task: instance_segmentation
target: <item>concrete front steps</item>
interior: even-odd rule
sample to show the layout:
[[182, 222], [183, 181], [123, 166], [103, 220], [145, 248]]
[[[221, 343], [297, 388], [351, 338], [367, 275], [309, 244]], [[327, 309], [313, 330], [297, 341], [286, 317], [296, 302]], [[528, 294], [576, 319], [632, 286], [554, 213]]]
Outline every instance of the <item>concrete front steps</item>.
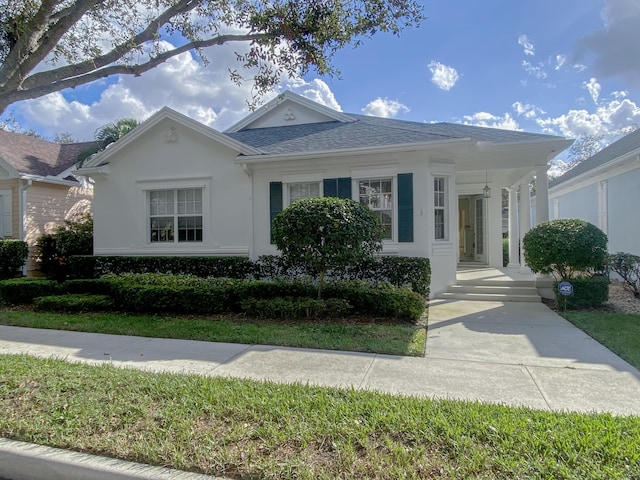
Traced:
[[482, 301], [513, 302], [541, 302], [541, 298], [537, 291], [535, 279], [531, 281], [523, 280], [494, 280], [479, 279], [475, 280], [458, 280], [457, 284], [449, 286], [446, 292], [436, 294], [435, 298], [440, 299], [446, 299]]

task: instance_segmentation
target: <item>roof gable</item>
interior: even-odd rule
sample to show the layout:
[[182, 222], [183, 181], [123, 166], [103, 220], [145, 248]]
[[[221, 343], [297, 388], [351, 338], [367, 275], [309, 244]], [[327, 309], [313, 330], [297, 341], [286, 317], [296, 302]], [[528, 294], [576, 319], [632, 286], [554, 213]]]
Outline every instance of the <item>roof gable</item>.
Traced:
[[341, 122], [345, 123], [355, 121], [349, 116], [289, 91], [288, 91], [275, 98], [228, 129], [225, 133], [232, 133], [251, 129], [281, 127], [331, 122]]
[[[167, 119], [172, 121], [183, 127], [199, 133], [212, 140], [228, 147], [244, 155], [256, 155], [262, 153], [257, 149], [242, 143], [211, 128], [184, 115], [168, 107], [164, 107], [140, 125], [136, 127], [119, 140], [111, 145], [106, 149], [87, 160], [84, 164], [78, 171], [82, 174], [82, 169], [98, 166], [108, 162], [110, 158], [131, 144], [137, 141], [142, 136], [154, 128]], [[171, 141], [172, 132], [168, 131], [164, 133], [167, 141]]]

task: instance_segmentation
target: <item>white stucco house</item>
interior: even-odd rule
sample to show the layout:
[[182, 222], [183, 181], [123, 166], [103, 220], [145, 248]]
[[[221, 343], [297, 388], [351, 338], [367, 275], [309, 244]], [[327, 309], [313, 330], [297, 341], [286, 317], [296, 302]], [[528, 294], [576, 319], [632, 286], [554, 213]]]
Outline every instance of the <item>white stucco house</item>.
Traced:
[[596, 154], [580, 163], [566, 173], [550, 182], [549, 191], [551, 218], [578, 218], [589, 222], [597, 226], [608, 235], [608, 249], [610, 253], [623, 252], [640, 255], [640, 216], [631, 212], [640, 205], [640, 129], [621, 138]]
[[[311, 196], [349, 197], [369, 205], [379, 215], [387, 230], [383, 254], [429, 257], [432, 265], [432, 295], [444, 290], [455, 281], [458, 262], [470, 261], [501, 267], [502, 210], [501, 189], [510, 188], [510, 237], [515, 248], [510, 267], [519, 268], [517, 244], [530, 227], [530, 195], [518, 195], [519, 185], [527, 186], [532, 174], [546, 178], [547, 162], [572, 143], [561, 137], [446, 123], [417, 123], [338, 112], [287, 91], [223, 133], [216, 131], [165, 107], [112, 146], [87, 161], [78, 173], [94, 178], [94, 248], [96, 255], [241, 255], [253, 258], [278, 252], [270, 240], [271, 219], [296, 199]], [[538, 187], [538, 220], [549, 219], [546, 182]]]

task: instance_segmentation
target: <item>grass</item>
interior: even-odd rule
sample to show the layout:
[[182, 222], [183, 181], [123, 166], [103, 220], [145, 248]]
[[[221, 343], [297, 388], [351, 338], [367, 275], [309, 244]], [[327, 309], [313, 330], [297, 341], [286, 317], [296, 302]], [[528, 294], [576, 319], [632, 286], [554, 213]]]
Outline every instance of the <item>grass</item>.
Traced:
[[185, 470], [242, 479], [422, 479], [426, 478], [525, 479], [621, 479], [640, 478], [640, 418], [548, 412], [474, 403], [410, 398], [369, 392], [220, 378], [149, 373], [106, 366], [93, 366], [20, 356], [0, 355], [0, 435], [9, 438]]
[[424, 355], [426, 340], [426, 326], [394, 322], [326, 322], [300, 321], [294, 322], [249, 320], [242, 317], [178, 317], [100, 313], [69, 314], [40, 312], [24, 309], [0, 308], [0, 324], [14, 326], [78, 331], [163, 338], [171, 338], [247, 344], [261, 344], [294, 347], [377, 353], [384, 354], [418, 356]]
[[560, 313], [569, 321], [631, 364], [640, 369], [640, 315], [635, 314], [608, 313], [596, 311], [569, 311]]

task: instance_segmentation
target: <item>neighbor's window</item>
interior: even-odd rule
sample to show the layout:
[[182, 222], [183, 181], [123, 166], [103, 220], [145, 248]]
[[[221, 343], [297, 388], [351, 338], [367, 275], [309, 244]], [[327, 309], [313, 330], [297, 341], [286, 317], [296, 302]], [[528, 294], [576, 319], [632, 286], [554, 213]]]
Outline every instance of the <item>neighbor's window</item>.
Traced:
[[366, 205], [378, 215], [385, 230], [385, 239], [392, 239], [393, 223], [393, 205], [392, 178], [385, 178], [383, 179], [364, 179], [358, 181], [359, 191], [359, 199], [360, 203]]
[[188, 188], [184, 189], [152, 190], [148, 192], [149, 209], [150, 243], [197, 242], [203, 241], [202, 188]]
[[306, 198], [314, 198], [320, 196], [320, 186], [319, 182], [301, 182], [299, 183], [291, 183], [287, 184], [288, 187], [289, 205], [298, 200]]
[[445, 177], [434, 177], [434, 238], [437, 240], [446, 240], [446, 181]]

